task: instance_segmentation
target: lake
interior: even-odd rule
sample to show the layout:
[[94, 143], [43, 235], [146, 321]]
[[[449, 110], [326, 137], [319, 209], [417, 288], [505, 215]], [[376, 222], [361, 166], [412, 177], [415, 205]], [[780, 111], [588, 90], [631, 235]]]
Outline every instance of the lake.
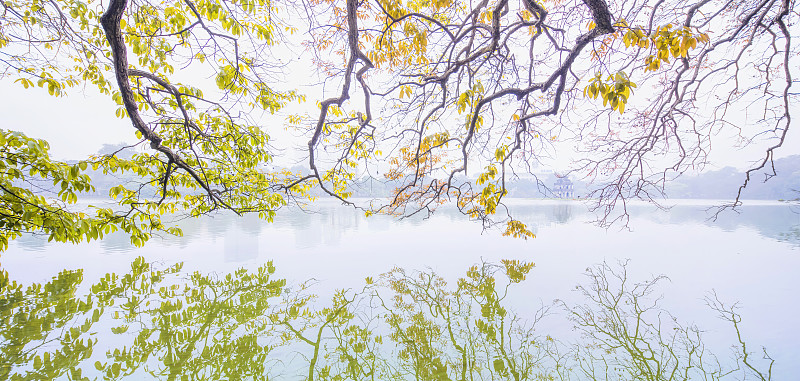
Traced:
[[[742, 320], [739, 327], [754, 357], [760, 359], [763, 345], [775, 361], [773, 380], [793, 379], [800, 371], [800, 329], [797, 324], [800, 257], [800, 212], [797, 207], [777, 202], [749, 201], [737, 212], [723, 212], [716, 221], [709, 220], [708, 208], [716, 204], [707, 200], [677, 200], [668, 212], [643, 203], [628, 206], [632, 216], [628, 227], [599, 228], [588, 222], [594, 219], [582, 203], [575, 201], [511, 199], [515, 218], [526, 222], [537, 238], [526, 240], [503, 237], [497, 230], [488, 230], [445, 207], [428, 218], [395, 219], [385, 216], [364, 217], [363, 213], [325, 201], [314, 206], [314, 211], [281, 210], [272, 224], [254, 218], [221, 214], [180, 222], [184, 237], [155, 237], [142, 248], [132, 248], [124, 235], [113, 235], [100, 242], [77, 245], [48, 243], [38, 237], [24, 237], [12, 242], [0, 259], [10, 278], [26, 284], [47, 281], [64, 269], [84, 269], [83, 277], [90, 284], [107, 272], [125, 273], [136, 256], [167, 265], [182, 261], [187, 271], [226, 273], [241, 267], [251, 269], [273, 260], [277, 275], [293, 285], [313, 278], [313, 291], [325, 301], [338, 289], [359, 289], [367, 276], [376, 277], [394, 268], [433, 272], [452, 282], [463, 276], [470, 266], [512, 259], [536, 263], [526, 279], [508, 298], [509, 305], [523, 320], [557, 299], [569, 304], [582, 300], [575, 285], [587, 283], [586, 270], [604, 262], [617, 267], [619, 261], [629, 260], [626, 268], [629, 278], [640, 282], [663, 273], [670, 279], [659, 284], [654, 296], [663, 295], [660, 304], [680, 321], [698, 325], [704, 332], [705, 342], [723, 360], [733, 355], [728, 348], [736, 333], [707, 307], [704, 300], [713, 290], [722, 301], [738, 304]], [[537, 331], [567, 340], [579, 340], [570, 323], [556, 314], [537, 325]]]

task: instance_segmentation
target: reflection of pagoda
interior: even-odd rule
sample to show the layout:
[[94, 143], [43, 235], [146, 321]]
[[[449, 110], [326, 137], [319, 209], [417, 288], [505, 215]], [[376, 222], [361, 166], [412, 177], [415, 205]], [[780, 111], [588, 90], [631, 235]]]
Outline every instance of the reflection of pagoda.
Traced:
[[566, 177], [558, 177], [554, 184], [553, 191], [555, 197], [560, 198], [570, 198], [574, 197], [574, 186], [572, 182]]

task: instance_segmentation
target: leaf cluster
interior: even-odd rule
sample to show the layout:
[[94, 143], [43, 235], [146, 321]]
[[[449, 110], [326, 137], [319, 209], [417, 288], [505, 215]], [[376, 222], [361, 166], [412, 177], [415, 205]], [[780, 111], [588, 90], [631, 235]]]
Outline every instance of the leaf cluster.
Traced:
[[[92, 215], [82, 211], [71, 211], [69, 207], [78, 201], [78, 195], [92, 193], [95, 189], [87, 172], [90, 164], [86, 161], [70, 164], [50, 159], [47, 141], [32, 139], [17, 131], [0, 130], [0, 191], [0, 250], [7, 249], [9, 241], [26, 233], [36, 233], [45, 235], [49, 241], [78, 243], [102, 238], [107, 234], [120, 230], [130, 235], [133, 243], [139, 246], [147, 239], [151, 230], [168, 230], [150, 214], [135, 210], [128, 213], [118, 213], [110, 208], [90, 207]], [[168, 231], [180, 234], [179, 230]]]

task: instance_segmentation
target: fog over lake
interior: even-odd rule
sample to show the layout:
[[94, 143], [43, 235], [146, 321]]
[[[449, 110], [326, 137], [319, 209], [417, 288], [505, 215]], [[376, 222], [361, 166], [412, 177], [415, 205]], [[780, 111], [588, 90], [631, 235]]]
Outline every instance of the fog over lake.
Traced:
[[[108, 272], [125, 273], [136, 256], [169, 264], [184, 261], [186, 270], [226, 273], [241, 267], [252, 269], [271, 260], [275, 263], [277, 277], [286, 278], [289, 284], [315, 279], [314, 291], [324, 300], [338, 288], [360, 288], [366, 276], [376, 276], [397, 267], [413, 270], [431, 270], [451, 281], [463, 275], [470, 266], [484, 262], [498, 263], [502, 259], [517, 259], [537, 264], [526, 281], [511, 294], [511, 306], [523, 319], [554, 300], [576, 301], [575, 286], [585, 281], [586, 268], [605, 261], [612, 265], [629, 258], [628, 273], [633, 280], [644, 280], [661, 273], [670, 278], [657, 290], [664, 295], [663, 306], [682, 321], [692, 322], [706, 330], [706, 337], [718, 356], [725, 358], [734, 331], [705, 306], [704, 299], [713, 289], [722, 301], [738, 302], [743, 319], [741, 327], [750, 348], [760, 359], [760, 347], [764, 345], [775, 360], [775, 380], [791, 379], [800, 372], [800, 330], [797, 326], [800, 258], [800, 212], [797, 207], [777, 202], [749, 201], [737, 212], [726, 211], [713, 222], [707, 209], [716, 204], [712, 201], [678, 200], [668, 212], [641, 203], [629, 206], [632, 218], [627, 228], [618, 225], [605, 230], [589, 223], [593, 218], [583, 203], [572, 201], [511, 199], [514, 217], [527, 223], [538, 237], [526, 240], [504, 237], [496, 230], [485, 230], [452, 209], [442, 208], [428, 218], [395, 219], [385, 216], [366, 217], [357, 210], [327, 202], [315, 204], [313, 213], [287, 209], [279, 212], [273, 224], [255, 218], [221, 214], [180, 222], [184, 237], [155, 237], [142, 248], [133, 248], [124, 235], [114, 235], [102, 241], [79, 245], [47, 243], [39, 237], [23, 237], [12, 242], [8, 250], [2, 254], [2, 267], [14, 279], [24, 283], [46, 281], [63, 269], [85, 268], [84, 278], [89, 284]], [[539, 330], [570, 338], [571, 326], [563, 320], [544, 321]]]

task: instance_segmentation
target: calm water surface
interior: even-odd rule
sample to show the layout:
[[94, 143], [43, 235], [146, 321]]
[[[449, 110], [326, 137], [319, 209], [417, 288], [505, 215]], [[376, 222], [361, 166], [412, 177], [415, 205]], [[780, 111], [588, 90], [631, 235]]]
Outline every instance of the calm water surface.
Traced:
[[[63, 269], [83, 268], [89, 284], [108, 272], [124, 273], [136, 256], [169, 264], [183, 260], [186, 269], [207, 272], [227, 272], [239, 268], [254, 268], [270, 260], [274, 262], [278, 275], [293, 283], [315, 278], [317, 294], [328, 297], [337, 288], [359, 288], [366, 276], [376, 276], [395, 267], [417, 270], [432, 270], [448, 279], [455, 279], [476, 263], [515, 259], [537, 263], [529, 278], [512, 297], [513, 307], [522, 317], [555, 300], [576, 300], [575, 285], [585, 281], [584, 271], [593, 264], [629, 259], [629, 277], [640, 281], [661, 273], [670, 278], [658, 291], [664, 294], [663, 305], [683, 321], [696, 323], [705, 330], [709, 344], [723, 346], [717, 354], [724, 359], [731, 334], [730, 326], [720, 323], [702, 301], [713, 289], [722, 300], [739, 303], [743, 333], [754, 352], [764, 345], [775, 359], [775, 380], [800, 378], [800, 329], [797, 324], [800, 278], [800, 214], [797, 209], [780, 203], [750, 202], [738, 212], [725, 212], [715, 221], [708, 221], [708, 201], [680, 201], [668, 212], [645, 205], [630, 206], [632, 217], [628, 228], [600, 229], [587, 222], [593, 218], [582, 204], [573, 202], [514, 200], [515, 217], [528, 223], [538, 237], [527, 241], [502, 237], [498, 231], [483, 231], [479, 225], [466, 221], [460, 214], [444, 209], [427, 219], [396, 220], [382, 216], [364, 217], [359, 211], [324, 203], [313, 212], [281, 211], [272, 225], [251, 217], [240, 218], [224, 214], [182, 222], [184, 237], [155, 237], [143, 248], [133, 248], [122, 234], [90, 245], [49, 244], [36, 237], [25, 237], [14, 241], [0, 259], [12, 278], [24, 283], [47, 281]], [[568, 337], [571, 330], [566, 322], [555, 320], [541, 327]]]

